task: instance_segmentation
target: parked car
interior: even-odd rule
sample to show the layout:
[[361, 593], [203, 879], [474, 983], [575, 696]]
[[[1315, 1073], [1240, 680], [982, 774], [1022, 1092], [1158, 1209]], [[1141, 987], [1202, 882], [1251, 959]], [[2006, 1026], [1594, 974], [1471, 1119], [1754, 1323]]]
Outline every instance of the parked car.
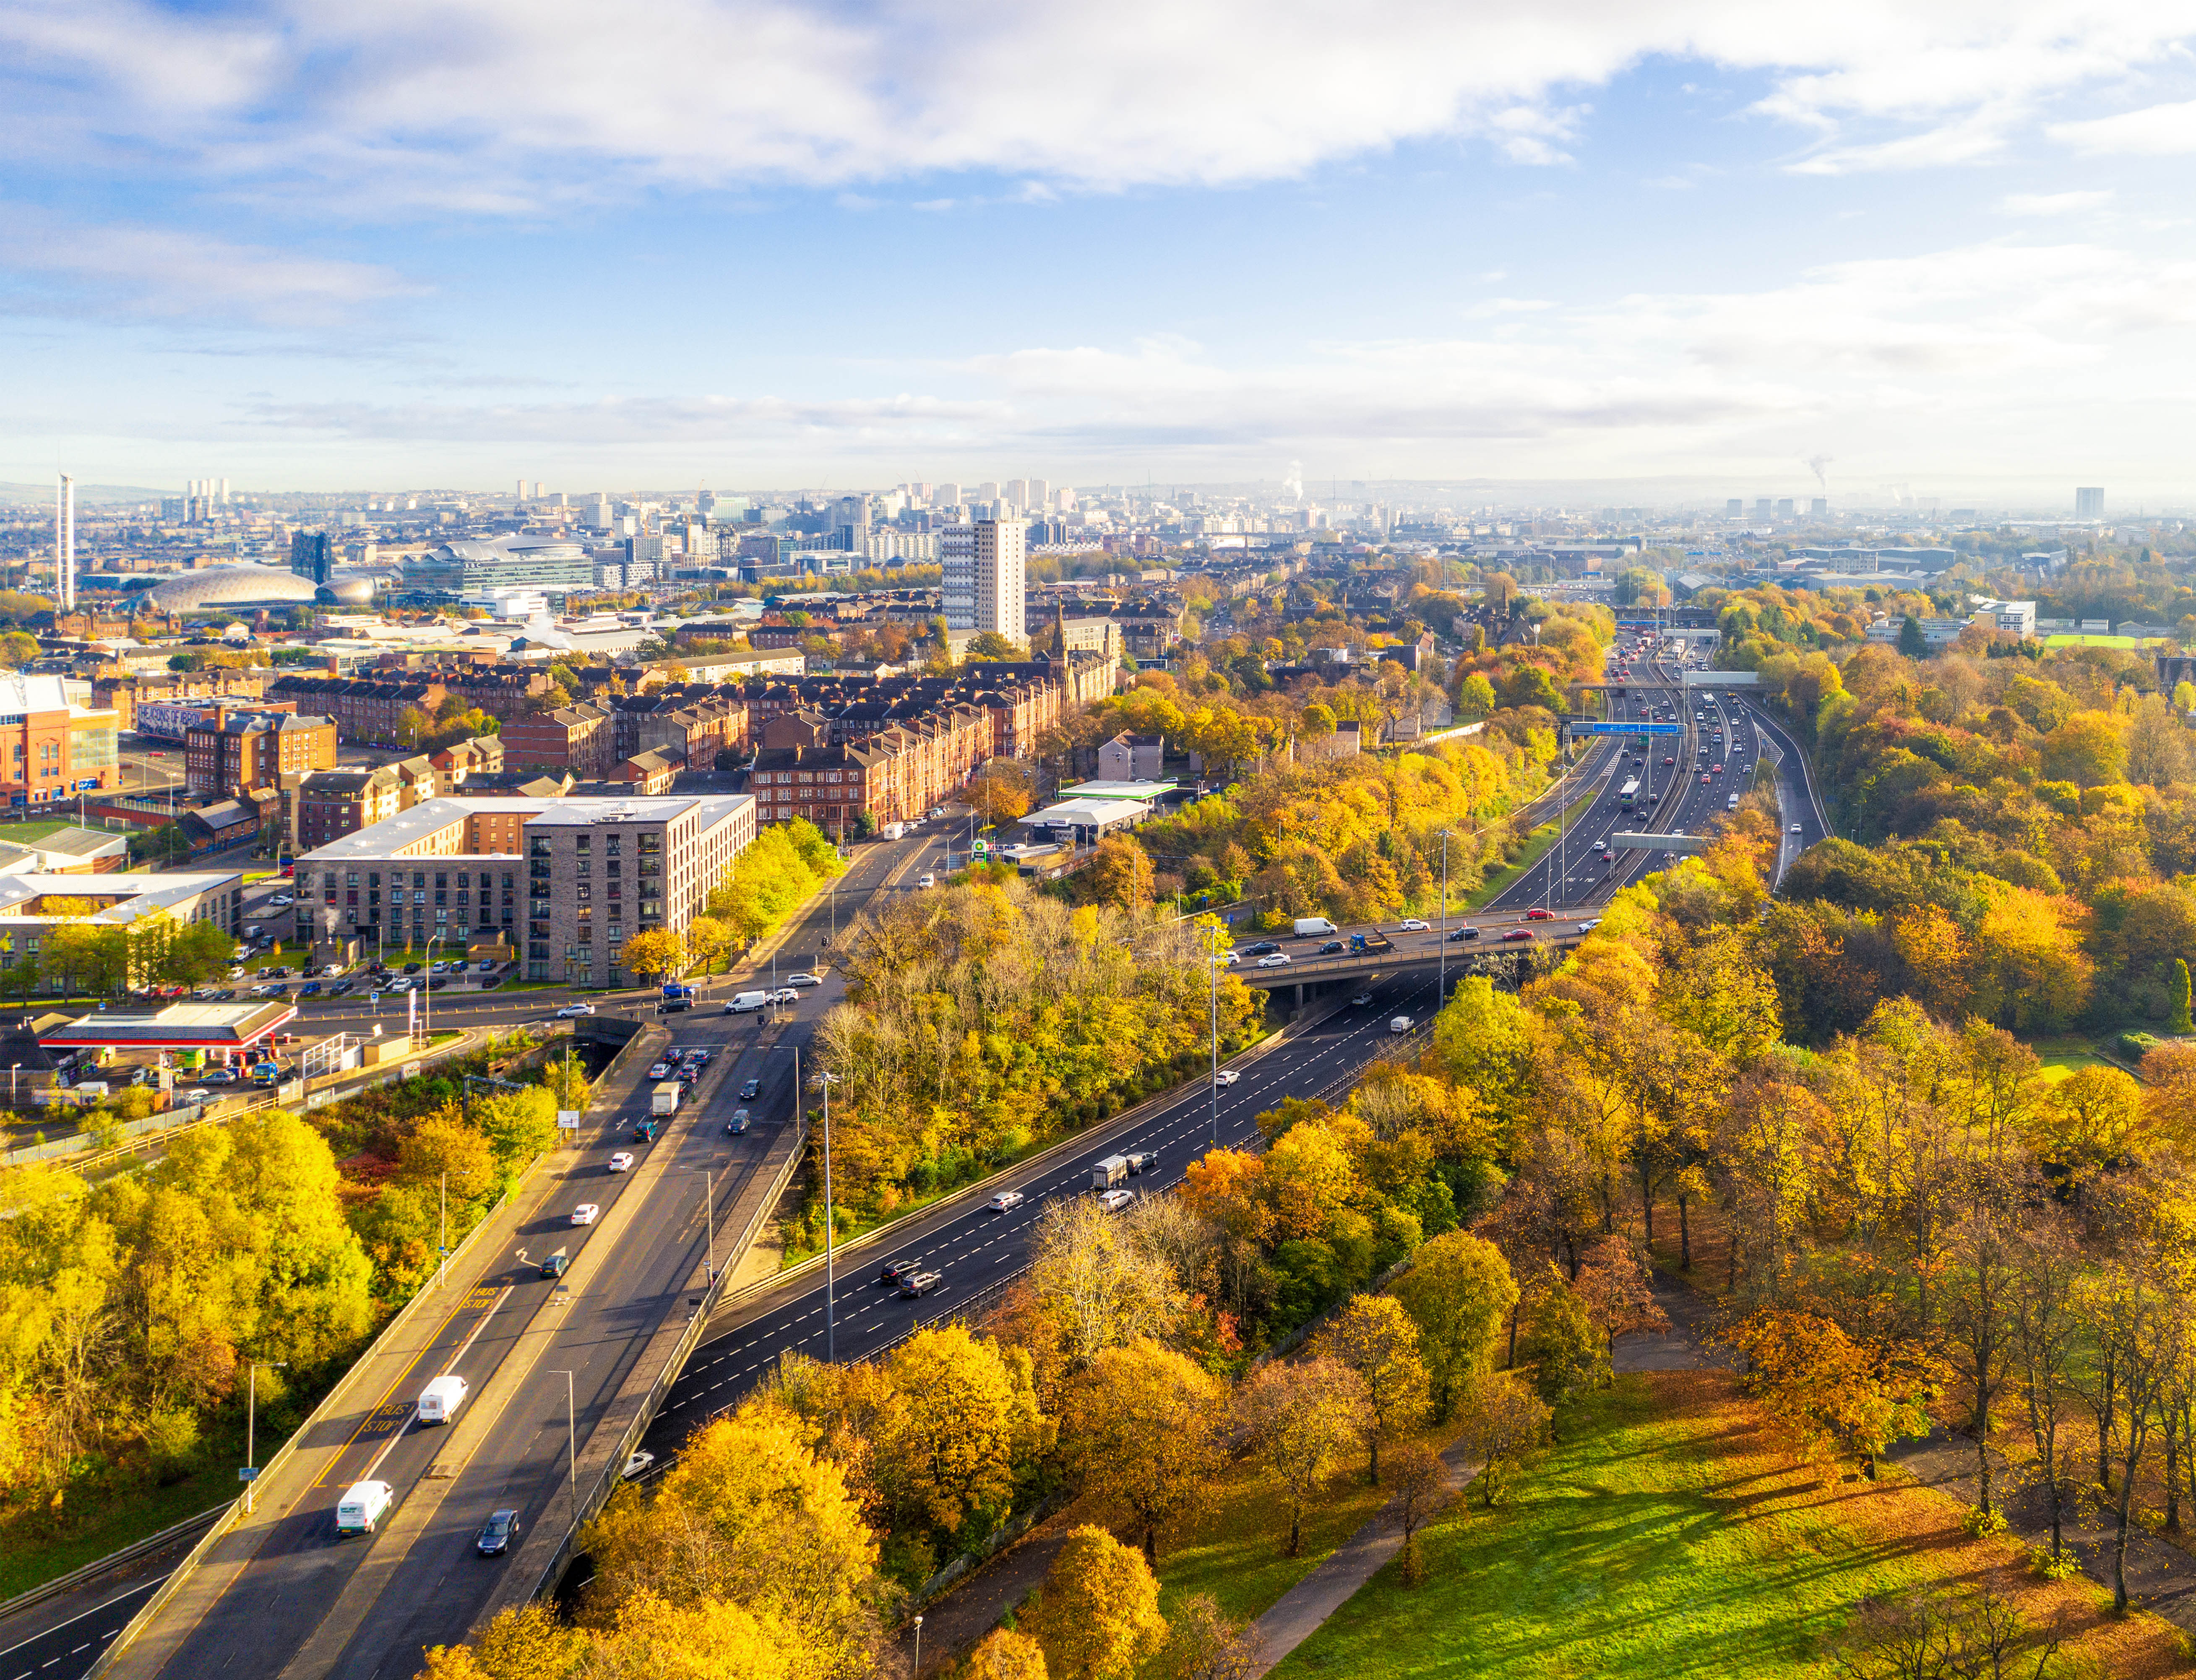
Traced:
[[337, 982], [329, 988], [328, 995], [332, 996], [346, 996], [354, 990], [354, 982], [349, 979], [343, 979]]
[[294, 898], [291, 894], [276, 894], [269, 902], [271, 908], [280, 909], [292, 907], [295, 902]]
[[484, 974], [494, 973], [498, 966], [494, 959], [481, 959], [477, 965], [478, 973]]
[[419, 973], [424, 967], [419, 961], [412, 961], [405, 963], [401, 971], [404, 975], [413, 975]]
[[573, 1019], [584, 1016], [591, 1016], [596, 1013], [594, 1006], [583, 1002], [575, 1002], [562, 1007], [554, 1012], [556, 1019]]
[[994, 1212], [1007, 1212], [1021, 1205], [1026, 1199], [1024, 1192], [1017, 1190], [1005, 1190], [994, 1196], [986, 1205]]
[[506, 1509], [493, 1512], [477, 1539], [477, 1550], [482, 1556], [500, 1556], [507, 1552], [518, 1539], [522, 1527], [519, 1513], [515, 1510]]
[[630, 1171], [636, 1158], [629, 1152], [616, 1152], [610, 1158], [607, 1169], [610, 1173], [620, 1173]]
[[307, 982], [299, 988], [297, 995], [300, 1000], [308, 997], [319, 996], [323, 989], [321, 982], [316, 980]]
[[582, 1204], [575, 1209], [570, 1217], [570, 1223], [575, 1227], [587, 1226], [595, 1223], [599, 1215], [599, 1205], [592, 1204]]

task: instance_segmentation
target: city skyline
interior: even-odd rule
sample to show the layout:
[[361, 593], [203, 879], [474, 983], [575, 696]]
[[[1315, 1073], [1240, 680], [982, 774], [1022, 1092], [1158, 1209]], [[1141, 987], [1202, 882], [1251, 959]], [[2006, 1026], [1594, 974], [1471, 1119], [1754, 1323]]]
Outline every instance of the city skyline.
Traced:
[[1886, 485], [2033, 505], [2102, 482], [2119, 510], [2191, 496], [2172, 396], [2196, 370], [2196, 258], [2181, 199], [2196, 124], [2187, 4], [2107, 20], [2058, 7], [1850, 9], [1820, 20], [1696, 5], [1337, 17], [1217, 9], [919, 20], [885, 11], [657, 3], [607, 24], [478, 1], [434, 16], [25, 6], [0, 19], [14, 181], [0, 245], [13, 388], [0, 480], [176, 486], [210, 470], [262, 490], [505, 481], [520, 472], [577, 493], [604, 482], [856, 485], [1024, 472], [1060, 482], [1321, 480], [1723, 482], [1731, 494], [1804, 494], [1822, 457], [1835, 500], [1878, 501]]

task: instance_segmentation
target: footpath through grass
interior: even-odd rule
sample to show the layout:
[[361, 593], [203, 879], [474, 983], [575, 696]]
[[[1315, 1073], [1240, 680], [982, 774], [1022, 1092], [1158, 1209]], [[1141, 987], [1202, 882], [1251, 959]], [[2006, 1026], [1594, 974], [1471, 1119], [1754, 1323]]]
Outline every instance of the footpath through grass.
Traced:
[[1970, 1540], [1958, 1527], [1961, 1507], [1927, 1490], [1890, 1481], [1824, 1481], [1791, 1464], [1723, 1372], [1661, 1372], [1623, 1376], [1611, 1392], [1561, 1414], [1559, 1442], [1543, 1452], [1505, 1504], [1486, 1512], [1476, 1486], [1422, 1535], [1427, 1581], [1410, 1590], [1393, 1562], [1274, 1671], [1275, 1680], [1309, 1680], [1309, 1677], [1500, 1677], [1502, 1680], [1827, 1676], [1837, 1671], [1829, 1647], [1859, 1599], [1933, 1585], [1991, 1584], [2018, 1598], [2032, 1626], [2066, 1610], [2068, 1674], [2138, 1676], [2185, 1671], [2177, 1633], [2151, 1616], [2114, 1622], [2094, 1585], [2043, 1584], [2012, 1565], [2018, 1549], [2004, 1539]]

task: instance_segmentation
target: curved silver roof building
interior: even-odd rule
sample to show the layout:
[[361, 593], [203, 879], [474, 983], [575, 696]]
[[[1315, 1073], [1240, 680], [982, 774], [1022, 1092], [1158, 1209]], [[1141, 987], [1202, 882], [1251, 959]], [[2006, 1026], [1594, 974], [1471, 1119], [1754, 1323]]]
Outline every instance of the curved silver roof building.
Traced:
[[251, 564], [238, 564], [191, 572], [165, 580], [136, 598], [160, 611], [177, 614], [232, 609], [252, 606], [312, 603], [318, 594], [313, 581], [287, 570]]

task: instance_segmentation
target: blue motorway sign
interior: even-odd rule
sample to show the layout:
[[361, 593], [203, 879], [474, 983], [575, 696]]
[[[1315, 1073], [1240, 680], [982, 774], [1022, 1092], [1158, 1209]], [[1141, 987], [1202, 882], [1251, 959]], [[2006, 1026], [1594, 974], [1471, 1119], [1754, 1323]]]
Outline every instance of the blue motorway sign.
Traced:
[[1629, 723], [1598, 721], [1588, 723], [1570, 723], [1568, 727], [1575, 736], [1679, 736], [1684, 733], [1684, 725], [1674, 723]]

